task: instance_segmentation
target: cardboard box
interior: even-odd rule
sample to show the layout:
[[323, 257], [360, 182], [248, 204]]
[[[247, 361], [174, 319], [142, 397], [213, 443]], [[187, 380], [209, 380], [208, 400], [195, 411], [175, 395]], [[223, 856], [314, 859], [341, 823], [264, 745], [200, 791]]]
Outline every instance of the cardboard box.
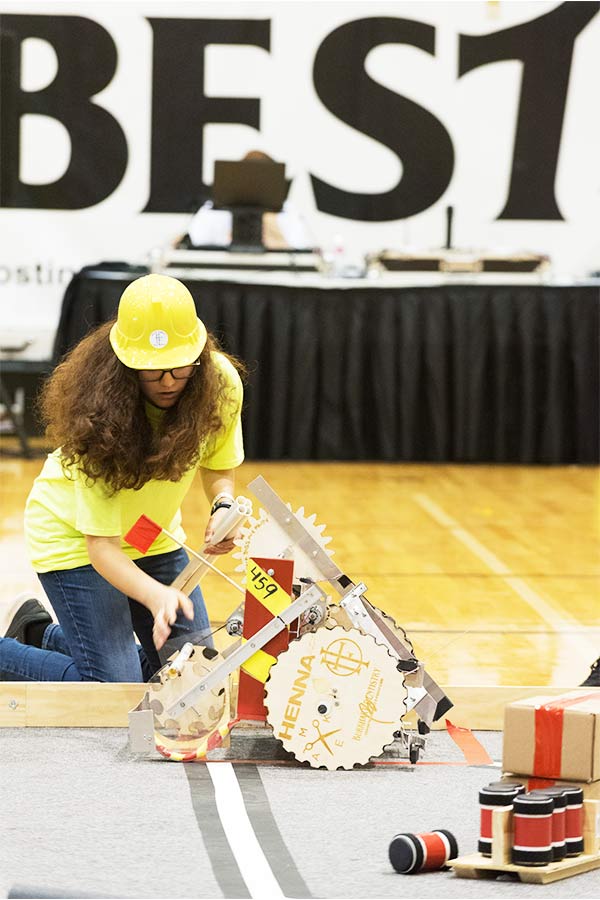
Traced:
[[566, 781], [592, 782], [600, 779], [600, 689], [581, 689], [557, 696], [540, 696], [512, 702], [505, 707], [503, 755], [503, 771]]

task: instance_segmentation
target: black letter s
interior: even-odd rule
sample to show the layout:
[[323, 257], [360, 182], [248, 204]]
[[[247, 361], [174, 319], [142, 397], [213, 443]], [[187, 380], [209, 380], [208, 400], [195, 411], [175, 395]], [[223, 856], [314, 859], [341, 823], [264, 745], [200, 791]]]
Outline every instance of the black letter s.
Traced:
[[364, 63], [369, 51], [382, 44], [406, 43], [434, 54], [435, 28], [424, 23], [392, 17], [374, 17], [346, 23], [327, 36], [317, 51], [314, 64], [314, 81], [316, 92], [325, 106], [341, 120], [393, 150], [403, 163], [403, 173], [398, 185], [384, 193], [353, 193], [339, 189], [311, 175], [317, 207], [320, 211], [345, 218], [367, 221], [389, 221], [414, 215], [435, 203], [447, 188], [453, 172], [454, 152], [449, 134], [436, 117], [418, 104], [399, 95], [372, 80], [364, 70]]

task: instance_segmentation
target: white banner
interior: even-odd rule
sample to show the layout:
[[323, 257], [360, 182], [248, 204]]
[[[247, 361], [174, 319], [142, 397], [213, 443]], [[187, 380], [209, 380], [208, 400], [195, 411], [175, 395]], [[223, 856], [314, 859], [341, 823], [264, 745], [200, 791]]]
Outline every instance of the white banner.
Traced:
[[215, 159], [238, 159], [250, 149], [261, 149], [285, 163], [292, 181], [290, 200], [307, 220], [320, 246], [328, 247], [339, 234], [354, 256], [384, 248], [423, 250], [444, 245], [447, 207], [454, 207], [453, 246], [459, 249], [548, 252], [558, 277], [578, 277], [600, 268], [600, 121], [597, 98], [600, 81], [600, 17], [597, 2], [245, 2], [0, 2], [0, 229], [0, 296], [3, 330], [53, 333], [70, 273], [101, 260], [145, 261], [151, 248], [168, 243], [186, 230], [191, 211], [209, 194]]

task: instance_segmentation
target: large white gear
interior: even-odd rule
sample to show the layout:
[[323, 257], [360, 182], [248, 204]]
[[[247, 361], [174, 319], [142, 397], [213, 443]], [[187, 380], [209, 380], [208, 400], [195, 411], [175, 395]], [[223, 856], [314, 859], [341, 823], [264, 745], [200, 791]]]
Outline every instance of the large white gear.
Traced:
[[[247, 563], [250, 558], [285, 558], [294, 560], [294, 581], [304, 578], [317, 582], [326, 580], [309, 553], [304, 551], [290, 537], [284, 528], [280, 525], [261, 508], [258, 518], [249, 517], [247, 524], [242, 527], [242, 535], [235, 542], [240, 549], [232, 555], [242, 561], [235, 570], [245, 573]], [[315, 524], [317, 515], [305, 516], [304, 507], [300, 507], [294, 514], [289, 503], [290, 516], [294, 516], [310, 536], [331, 557], [334, 552], [326, 547], [332, 539], [323, 535], [326, 526]]]
[[306, 633], [277, 657], [265, 686], [265, 703], [268, 721], [276, 738], [299, 760], [308, 762], [314, 768], [349, 769], [380, 755], [401, 727], [401, 720], [406, 711], [406, 691], [402, 674], [396, 668], [397, 662], [384, 645], [377, 643], [373, 637], [358, 630], [337, 626]]

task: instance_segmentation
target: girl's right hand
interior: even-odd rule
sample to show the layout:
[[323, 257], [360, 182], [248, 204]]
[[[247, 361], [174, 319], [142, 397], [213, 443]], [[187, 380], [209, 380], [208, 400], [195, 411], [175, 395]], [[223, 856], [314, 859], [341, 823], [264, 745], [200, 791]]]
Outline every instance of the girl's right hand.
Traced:
[[193, 604], [189, 597], [181, 591], [171, 586], [157, 585], [157, 590], [150, 603], [149, 608], [154, 618], [153, 638], [156, 648], [160, 650], [168, 638], [171, 631], [171, 626], [176, 622], [178, 611], [182, 610], [185, 616], [191, 620], [195, 617]]

